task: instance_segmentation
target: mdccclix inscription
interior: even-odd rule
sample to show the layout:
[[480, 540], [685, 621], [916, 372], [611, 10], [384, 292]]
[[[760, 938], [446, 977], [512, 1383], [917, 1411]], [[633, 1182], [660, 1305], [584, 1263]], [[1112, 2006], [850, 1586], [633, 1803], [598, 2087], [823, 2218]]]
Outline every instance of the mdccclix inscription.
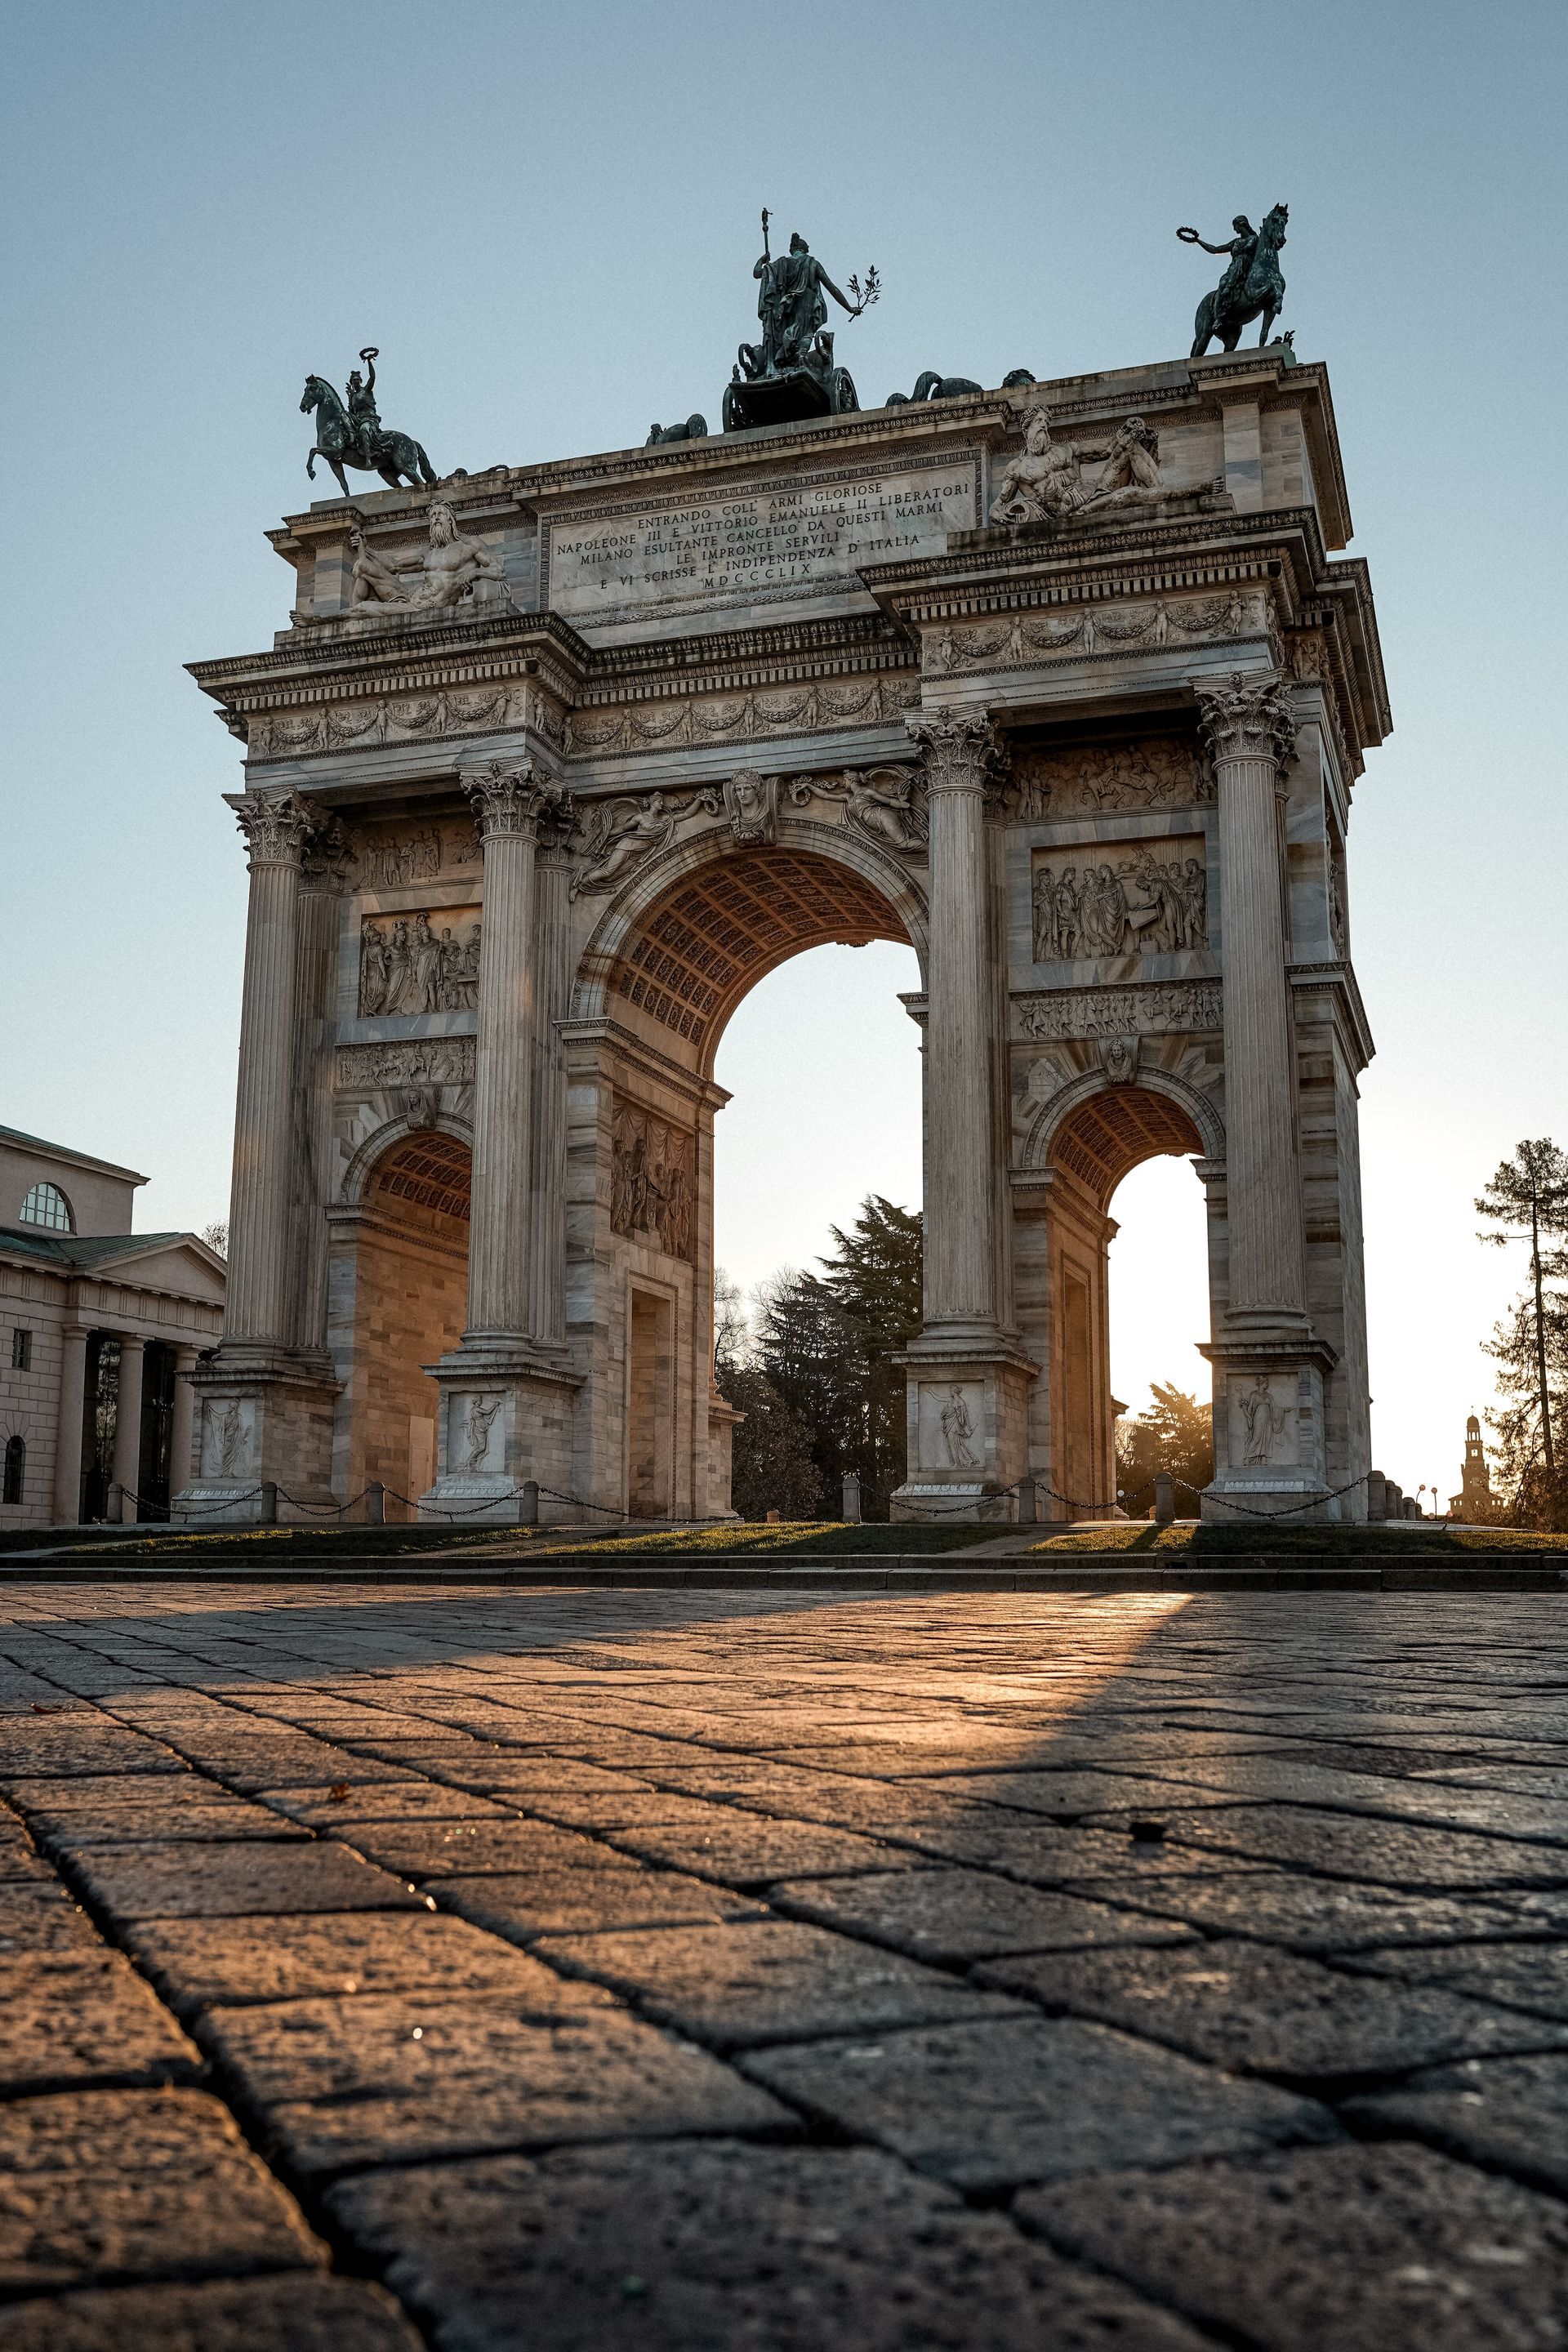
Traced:
[[827, 482], [779, 484], [735, 497], [698, 498], [552, 529], [549, 554], [549, 602], [557, 612], [589, 615], [654, 601], [784, 594], [851, 573], [863, 564], [940, 551], [949, 531], [973, 527], [977, 504], [973, 465], [964, 462], [946, 468]]

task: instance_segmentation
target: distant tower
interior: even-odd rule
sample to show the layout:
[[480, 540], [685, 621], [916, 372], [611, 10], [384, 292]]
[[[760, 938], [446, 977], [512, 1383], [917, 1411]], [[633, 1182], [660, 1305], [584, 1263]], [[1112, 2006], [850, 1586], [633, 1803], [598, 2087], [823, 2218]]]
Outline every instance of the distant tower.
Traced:
[[1467, 1420], [1461, 1491], [1450, 1500], [1450, 1515], [1467, 1522], [1485, 1517], [1492, 1504], [1489, 1477], [1479, 1418], [1472, 1413]]

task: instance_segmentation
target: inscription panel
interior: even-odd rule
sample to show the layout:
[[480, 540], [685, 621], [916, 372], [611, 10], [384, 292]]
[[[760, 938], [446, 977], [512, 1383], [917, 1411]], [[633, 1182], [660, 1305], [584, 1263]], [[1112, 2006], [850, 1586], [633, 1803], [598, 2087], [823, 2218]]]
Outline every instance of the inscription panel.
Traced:
[[976, 452], [908, 463], [896, 471], [792, 475], [732, 491], [692, 491], [658, 500], [604, 507], [544, 524], [545, 604], [566, 617], [591, 622], [624, 618], [656, 604], [669, 612], [803, 595], [850, 580], [860, 566], [942, 551], [948, 531], [974, 529], [979, 513], [980, 460]]

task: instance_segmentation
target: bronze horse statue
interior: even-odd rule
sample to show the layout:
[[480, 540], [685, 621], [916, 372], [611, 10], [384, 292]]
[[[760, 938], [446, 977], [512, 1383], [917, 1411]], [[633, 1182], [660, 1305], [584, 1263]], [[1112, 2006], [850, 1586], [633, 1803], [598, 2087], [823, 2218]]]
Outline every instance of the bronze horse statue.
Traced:
[[[1203, 357], [1215, 335], [1227, 353], [1237, 349], [1243, 328], [1255, 318], [1262, 317], [1258, 346], [1267, 345], [1284, 299], [1285, 284], [1277, 257], [1287, 238], [1288, 205], [1278, 204], [1268, 212], [1255, 236], [1240, 233], [1231, 245], [1210, 247], [1193, 232], [1181, 231], [1184, 241], [1201, 245], [1205, 251], [1229, 254], [1233, 259], [1218, 289], [1205, 297], [1196, 311], [1192, 357]], [[1238, 218], [1237, 231], [1245, 231], [1245, 223]]]
[[343, 466], [377, 472], [390, 488], [407, 487], [433, 486], [439, 480], [422, 445], [405, 434], [380, 427], [373, 444], [374, 457], [367, 460], [340, 396], [329, 382], [313, 373], [307, 378], [300, 404], [301, 412], [316, 411], [316, 442], [307, 458], [307, 477], [313, 480], [316, 457], [327, 459], [344, 496], [350, 495]]

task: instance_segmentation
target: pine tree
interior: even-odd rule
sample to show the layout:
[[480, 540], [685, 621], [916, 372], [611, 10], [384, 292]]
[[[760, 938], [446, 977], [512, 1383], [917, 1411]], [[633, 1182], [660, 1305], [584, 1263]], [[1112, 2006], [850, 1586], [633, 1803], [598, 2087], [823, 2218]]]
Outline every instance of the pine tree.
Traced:
[[860, 1472], [864, 1501], [881, 1517], [889, 1496], [905, 1475], [907, 1452], [906, 1383], [903, 1370], [894, 1360], [918, 1333], [922, 1320], [923, 1231], [921, 1213], [904, 1210], [880, 1195], [865, 1198], [859, 1214], [849, 1233], [834, 1226], [835, 1255], [823, 1260], [822, 1286], [831, 1294], [856, 1344], [864, 1387], [859, 1418], [863, 1449], [861, 1458], [846, 1465]]
[[1150, 1410], [1119, 1424], [1116, 1449], [1119, 1501], [1133, 1517], [1144, 1514], [1152, 1502], [1155, 1474], [1167, 1471], [1177, 1483], [1177, 1508], [1184, 1516], [1194, 1515], [1196, 1496], [1214, 1475], [1212, 1407], [1172, 1384], [1153, 1383]]
[[1553, 1369], [1553, 1328], [1561, 1327], [1565, 1305], [1556, 1286], [1568, 1277], [1568, 1249], [1551, 1245], [1554, 1236], [1568, 1234], [1568, 1157], [1549, 1139], [1520, 1142], [1513, 1159], [1502, 1163], [1475, 1204], [1478, 1212], [1503, 1230], [1481, 1233], [1481, 1241], [1499, 1247], [1529, 1237], [1529, 1290], [1509, 1318], [1498, 1326], [1488, 1352], [1504, 1367], [1499, 1384], [1506, 1401], [1500, 1414], [1488, 1415], [1512, 1457], [1516, 1476], [1537, 1464], [1550, 1490], [1557, 1485], [1557, 1444], [1554, 1428]]

